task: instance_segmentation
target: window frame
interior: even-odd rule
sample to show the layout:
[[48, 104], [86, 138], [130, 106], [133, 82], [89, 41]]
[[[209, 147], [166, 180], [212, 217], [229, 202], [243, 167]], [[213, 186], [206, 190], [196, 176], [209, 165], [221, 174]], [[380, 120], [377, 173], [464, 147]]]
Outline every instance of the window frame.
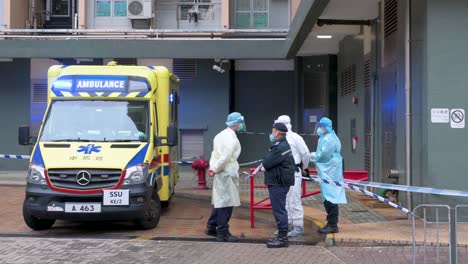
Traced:
[[[95, 14], [94, 14], [96, 18], [127, 18], [128, 16], [128, 0], [96, 0], [94, 1], [95, 5]], [[110, 15], [108, 16], [99, 16], [98, 13], [98, 2], [100, 1], [105, 2], [109, 2], [110, 4]], [[125, 16], [116, 16], [115, 13], [115, 3], [117, 2], [121, 2], [125, 3]]]
[[[238, 2], [240, 0], [235, 0], [234, 5], [234, 20], [235, 28], [259, 29], [269, 28], [270, 22], [270, 0], [263, 0], [266, 1], [267, 6], [266, 11], [258, 11], [254, 10], [254, 1], [256, 0], [249, 0], [249, 11], [239, 11], [237, 10]], [[254, 22], [255, 14], [266, 14], [267, 16], [267, 25], [264, 27], [256, 27]], [[239, 27], [237, 23], [237, 15], [239, 14], [249, 14], [249, 24], [251, 24], [247, 27]]]

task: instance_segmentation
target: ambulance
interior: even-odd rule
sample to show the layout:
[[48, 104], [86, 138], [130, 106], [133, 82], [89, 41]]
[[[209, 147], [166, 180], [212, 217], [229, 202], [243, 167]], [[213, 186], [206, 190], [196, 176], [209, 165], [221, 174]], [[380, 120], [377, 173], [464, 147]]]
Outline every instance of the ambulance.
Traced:
[[70, 66], [54, 65], [48, 71], [48, 105], [37, 138], [30, 137], [28, 125], [19, 128], [19, 143], [23, 145], [34, 144], [30, 159], [25, 199], [23, 206], [23, 217], [26, 224], [33, 230], [42, 230], [51, 228], [56, 220], [99, 221], [103, 220], [116, 221], [134, 221], [141, 229], [150, 229], [156, 227], [160, 219], [161, 207], [168, 206], [178, 177], [178, 130], [179, 79], [166, 68], [161, 66], [119, 66], [114, 61], [105, 66]]

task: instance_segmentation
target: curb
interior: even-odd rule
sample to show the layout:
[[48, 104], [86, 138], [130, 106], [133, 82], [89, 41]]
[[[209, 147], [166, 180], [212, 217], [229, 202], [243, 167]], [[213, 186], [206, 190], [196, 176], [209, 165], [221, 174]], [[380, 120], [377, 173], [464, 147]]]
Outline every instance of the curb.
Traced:
[[24, 187], [26, 186], [26, 182], [21, 181], [17, 181], [13, 180], [11, 181], [3, 180], [5, 181], [0, 181], [0, 187]]

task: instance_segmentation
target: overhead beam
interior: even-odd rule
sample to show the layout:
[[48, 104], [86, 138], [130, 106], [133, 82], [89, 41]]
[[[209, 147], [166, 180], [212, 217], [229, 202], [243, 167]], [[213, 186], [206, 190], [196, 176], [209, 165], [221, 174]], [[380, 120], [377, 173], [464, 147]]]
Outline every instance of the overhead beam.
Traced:
[[301, 0], [301, 1], [293, 20], [291, 24], [290, 30], [286, 38], [285, 45], [286, 43], [286, 50], [285, 57], [289, 59], [295, 57], [297, 53], [310, 33], [313, 27], [316, 23], [318, 19], [330, 1], [331, 0]]
[[245, 59], [284, 59], [284, 40], [278, 39], [247, 39], [239, 40], [235, 39], [219, 40], [166, 40], [162, 39], [146, 40], [125, 40], [95, 39], [71, 39], [67, 40], [0, 40], [0, 58], [112, 58], [117, 56], [132, 58], [184, 58], [205, 59], [212, 58]]

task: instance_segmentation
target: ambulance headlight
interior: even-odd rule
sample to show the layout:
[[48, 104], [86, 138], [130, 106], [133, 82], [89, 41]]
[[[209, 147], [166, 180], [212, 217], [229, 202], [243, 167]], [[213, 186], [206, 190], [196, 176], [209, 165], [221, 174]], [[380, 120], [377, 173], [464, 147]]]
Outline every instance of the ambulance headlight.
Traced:
[[140, 164], [126, 169], [126, 174], [123, 185], [139, 184], [143, 183], [146, 181], [148, 173], [148, 167], [149, 167], [147, 163], [143, 163], [145, 164]]
[[44, 168], [35, 164], [30, 164], [27, 178], [27, 182], [34, 184], [37, 184], [46, 185], [45, 174]]

